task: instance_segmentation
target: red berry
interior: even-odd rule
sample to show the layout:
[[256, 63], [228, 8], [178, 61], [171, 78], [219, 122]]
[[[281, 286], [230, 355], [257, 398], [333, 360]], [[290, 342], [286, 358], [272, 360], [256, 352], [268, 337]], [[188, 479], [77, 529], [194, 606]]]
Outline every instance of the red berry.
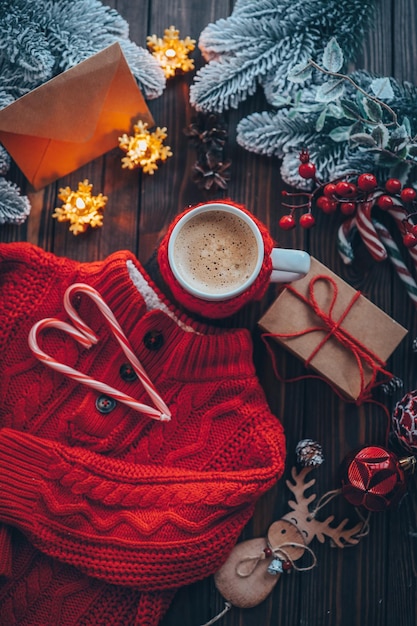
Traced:
[[301, 163], [308, 163], [310, 158], [309, 153], [307, 150], [302, 150], [299, 155], [299, 159]]
[[364, 173], [359, 176], [357, 182], [358, 187], [363, 191], [371, 191], [376, 188], [378, 183], [376, 178], [373, 174], [369, 173]]
[[357, 203], [348, 201], [346, 202], [341, 202], [340, 205], [340, 211], [345, 215], [351, 215], [355, 212], [356, 208], [356, 204]]
[[306, 229], [308, 229], [314, 226], [315, 224], [315, 220], [314, 216], [310, 213], [306, 213], [302, 215], [301, 214], [299, 221], [300, 226]]
[[377, 201], [377, 206], [382, 209], [384, 210], [388, 210], [394, 206], [394, 202], [391, 196], [385, 195], [384, 194], [380, 196], [379, 197]]
[[323, 192], [325, 196], [331, 198], [335, 194], [336, 190], [336, 185], [332, 183], [329, 183], [324, 187]]
[[417, 245], [417, 237], [412, 233], [410, 232], [403, 236], [403, 243], [408, 249]]
[[386, 181], [385, 185], [385, 189], [390, 193], [399, 193], [402, 187], [402, 184], [400, 180], [395, 178], [391, 178]]
[[342, 197], [350, 198], [355, 196], [357, 192], [357, 187], [353, 183], [349, 183], [345, 181], [341, 181], [336, 184], [336, 194]]
[[315, 165], [313, 163], [309, 162], [302, 162], [298, 169], [300, 176], [305, 179], [310, 179], [315, 177], [316, 169]]
[[405, 202], [411, 202], [415, 200], [417, 196], [417, 192], [412, 188], [408, 187], [402, 190], [400, 195], [401, 199]]
[[289, 230], [293, 229], [296, 225], [296, 223], [294, 217], [290, 214], [281, 217], [279, 221], [279, 227], [284, 230]]
[[415, 225], [413, 224], [411, 228], [411, 233], [417, 237], [417, 225]]
[[337, 208], [337, 202], [331, 200], [325, 196], [321, 196], [317, 199], [316, 203], [317, 207], [327, 214], [330, 214], [335, 212]]

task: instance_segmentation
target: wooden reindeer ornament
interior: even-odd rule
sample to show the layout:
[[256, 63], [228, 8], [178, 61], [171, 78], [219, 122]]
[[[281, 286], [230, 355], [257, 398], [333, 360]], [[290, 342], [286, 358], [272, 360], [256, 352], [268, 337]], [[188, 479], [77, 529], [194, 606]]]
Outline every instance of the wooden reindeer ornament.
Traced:
[[[323, 544], [326, 537], [330, 538], [332, 545], [342, 548], [348, 545], [354, 545], [359, 542], [364, 525], [362, 521], [350, 528], [345, 527], [349, 520], [345, 519], [336, 526], [332, 525], [334, 514], [321, 521], [315, 518], [317, 512], [341, 490], [330, 491], [321, 497], [315, 507], [310, 507], [317, 497], [316, 493], [306, 496], [305, 492], [315, 484], [315, 479], [308, 477], [314, 466], [320, 464], [323, 459], [314, 461], [310, 453], [304, 460], [305, 465], [299, 472], [295, 466], [291, 471], [292, 481], [287, 479], [286, 484], [294, 497], [288, 503], [291, 510], [270, 526], [266, 537], [253, 539], [237, 544], [230, 554], [227, 560], [214, 577], [216, 587], [226, 601], [226, 610], [232, 606], [243, 608], [249, 608], [257, 605], [269, 595], [279, 579], [282, 572], [293, 569], [300, 571], [311, 570], [316, 564], [316, 557], [309, 545], [315, 537]], [[297, 445], [297, 452], [308, 449], [313, 450], [316, 455], [320, 445], [310, 440], [304, 440]], [[301, 567], [296, 563], [305, 553], [309, 553], [311, 560], [307, 566]], [[208, 623], [212, 625], [225, 611]]]

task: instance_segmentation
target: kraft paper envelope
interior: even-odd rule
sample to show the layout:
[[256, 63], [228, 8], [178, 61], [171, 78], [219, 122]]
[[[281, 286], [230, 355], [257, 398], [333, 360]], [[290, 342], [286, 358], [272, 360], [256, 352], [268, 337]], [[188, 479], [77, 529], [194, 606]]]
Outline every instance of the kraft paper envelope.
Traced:
[[119, 44], [115, 43], [102, 51], [50, 80], [17, 100], [0, 111], [0, 141], [36, 190], [73, 171], [118, 145], [118, 137], [125, 132], [132, 133], [133, 124], [139, 119], [153, 126], [154, 121]]

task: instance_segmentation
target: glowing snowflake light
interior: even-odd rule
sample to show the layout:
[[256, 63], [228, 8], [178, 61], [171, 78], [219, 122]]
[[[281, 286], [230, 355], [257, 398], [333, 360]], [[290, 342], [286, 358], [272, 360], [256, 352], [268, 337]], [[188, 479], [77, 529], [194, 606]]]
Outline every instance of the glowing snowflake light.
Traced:
[[78, 188], [75, 192], [68, 187], [59, 189], [58, 198], [65, 203], [60, 207], [56, 208], [52, 216], [60, 222], [70, 221], [69, 230], [75, 235], [85, 232], [89, 226], [93, 228], [101, 227], [103, 224], [103, 217], [102, 210], [106, 205], [108, 198], [100, 193], [98, 196], [93, 196], [91, 192], [93, 185], [86, 179], [78, 184]]
[[166, 161], [168, 157], [172, 156], [172, 152], [170, 146], [164, 146], [163, 141], [167, 138], [166, 129], [157, 127], [152, 133], [148, 129], [148, 124], [139, 120], [134, 126], [134, 135], [130, 136], [123, 134], [119, 139], [119, 147], [127, 154], [122, 159], [122, 168], [133, 169], [140, 167], [144, 172], [153, 175], [158, 168], [158, 163]]
[[189, 53], [194, 50], [196, 41], [187, 36], [184, 40], [179, 40], [179, 31], [172, 25], [169, 29], [165, 29], [163, 39], [153, 35], [147, 37], [147, 44], [152, 54], [159, 62], [167, 78], [174, 76], [177, 71], [187, 72], [194, 69], [194, 61], [188, 58]]

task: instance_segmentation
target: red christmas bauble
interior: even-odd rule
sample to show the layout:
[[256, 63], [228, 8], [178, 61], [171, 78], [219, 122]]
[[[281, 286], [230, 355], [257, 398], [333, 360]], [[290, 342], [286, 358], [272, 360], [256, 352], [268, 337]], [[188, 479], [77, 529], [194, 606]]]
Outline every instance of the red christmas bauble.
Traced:
[[393, 433], [406, 449], [414, 454], [417, 454], [417, 390], [406, 393], [401, 400], [395, 406], [392, 417], [392, 425]]
[[368, 446], [354, 452], [346, 457], [341, 468], [342, 493], [348, 502], [358, 507], [362, 507], [370, 511], [382, 511], [397, 503], [405, 492], [405, 477], [402, 469], [395, 454], [380, 446]]

